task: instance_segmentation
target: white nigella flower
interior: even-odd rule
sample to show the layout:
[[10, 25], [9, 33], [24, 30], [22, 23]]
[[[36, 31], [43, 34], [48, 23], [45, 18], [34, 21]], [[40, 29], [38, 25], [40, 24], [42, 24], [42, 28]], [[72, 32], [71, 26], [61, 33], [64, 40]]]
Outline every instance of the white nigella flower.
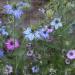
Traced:
[[27, 50], [27, 56], [29, 56], [29, 57], [33, 55], [33, 50], [29, 50], [28, 52]]
[[31, 33], [31, 28], [29, 27], [25, 30], [24, 30], [23, 34], [26, 34], [24, 35]]
[[38, 73], [39, 71], [39, 67], [35, 66], [32, 67], [32, 72], [34, 73]]
[[13, 67], [10, 65], [6, 65], [3, 70], [3, 73], [7, 75], [11, 74], [13, 71]]
[[69, 59], [65, 59], [65, 63], [68, 64], [70, 64], [71, 63]]
[[54, 18], [54, 20], [50, 23], [52, 27], [53, 27], [57, 30], [59, 27], [62, 27], [61, 19], [59, 18]]
[[6, 27], [4, 26], [3, 25], [0, 29], [0, 34], [4, 36], [8, 36], [8, 32], [6, 31]]

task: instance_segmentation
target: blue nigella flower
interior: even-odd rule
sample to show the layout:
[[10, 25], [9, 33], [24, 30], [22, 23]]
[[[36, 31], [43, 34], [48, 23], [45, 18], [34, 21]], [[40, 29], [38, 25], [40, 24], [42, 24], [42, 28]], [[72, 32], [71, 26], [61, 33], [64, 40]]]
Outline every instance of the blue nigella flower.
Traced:
[[5, 12], [6, 14], [10, 14], [14, 16], [15, 16], [16, 19], [20, 19], [20, 18], [23, 13], [24, 12], [20, 9], [18, 9], [18, 7], [16, 5], [14, 6], [8, 4], [4, 6]]
[[9, 35], [7, 31], [6, 32], [6, 27], [4, 26], [3, 25], [0, 29], [0, 34], [4, 36], [8, 36]]
[[0, 50], [0, 58], [4, 57], [4, 51], [2, 50]]
[[13, 10], [12, 11], [12, 6], [8, 4], [4, 6], [5, 13], [8, 14], [12, 14]]
[[33, 74], [34, 73], [38, 73], [39, 71], [39, 67], [37, 66], [33, 66], [32, 69]]
[[49, 37], [49, 33], [43, 29], [40, 30], [40, 35], [43, 39], [47, 39]]

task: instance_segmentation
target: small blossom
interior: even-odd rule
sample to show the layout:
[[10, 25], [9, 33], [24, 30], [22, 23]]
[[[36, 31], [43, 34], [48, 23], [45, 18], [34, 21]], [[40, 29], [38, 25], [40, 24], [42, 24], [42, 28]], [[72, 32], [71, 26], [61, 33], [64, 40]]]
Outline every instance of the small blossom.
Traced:
[[27, 56], [32, 56], [33, 54], [33, 50], [29, 50], [28, 52], [27, 50]]
[[32, 72], [34, 73], [38, 73], [39, 71], [39, 67], [35, 66], [32, 67]]
[[68, 59], [72, 60], [75, 59], [75, 50], [69, 50], [66, 55]]
[[5, 46], [8, 52], [11, 51], [15, 50], [14, 49], [19, 47], [20, 45], [18, 40], [17, 39], [9, 38], [11, 39], [7, 39], [5, 43]]
[[38, 10], [42, 13], [44, 14], [45, 13], [45, 9], [43, 8], [39, 8]]
[[5, 13], [8, 14], [12, 14], [13, 10], [12, 11], [12, 6], [9, 4], [8, 4], [4, 6]]
[[47, 32], [49, 33], [53, 32], [53, 27], [52, 29], [49, 25], [47, 28]]
[[13, 71], [13, 67], [10, 65], [6, 65], [3, 70], [3, 73], [7, 75], [11, 74]]
[[8, 36], [9, 35], [7, 31], [6, 32], [6, 27], [4, 26], [3, 25], [0, 29], [0, 34], [4, 36]]
[[65, 59], [65, 63], [68, 64], [70, 64], [70, 60], [69, 59]]
[[56, 28], [54, 29], [56, 30], [60, 27], [62, 27], [61, 19], [59, 18], [54, 18], [54, 20], [50, 23], [52, 27]]
[[49, 36], [48, 32], [46, 31], [41, 30], [40, 33], [40, 34], [43, 39], [47, 39]]

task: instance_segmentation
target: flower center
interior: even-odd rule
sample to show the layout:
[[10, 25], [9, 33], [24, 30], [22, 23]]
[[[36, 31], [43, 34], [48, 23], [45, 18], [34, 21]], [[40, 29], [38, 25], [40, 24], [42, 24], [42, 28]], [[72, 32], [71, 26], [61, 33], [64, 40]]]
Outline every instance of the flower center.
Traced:
[[46, 34], [46, 31], [42, 32], [45, 34]]
[[10, 45], [13, 45], [15, 43], [12, 41], [11, 40]]
[[71, 57], [73, 54], [71, 51], [70, 53]]
[[51, 26], [48, 26], [48, 29], [51, 29]]
[[60, 22], [57, 20], [55, 20], [55, 23], [58, 24]]

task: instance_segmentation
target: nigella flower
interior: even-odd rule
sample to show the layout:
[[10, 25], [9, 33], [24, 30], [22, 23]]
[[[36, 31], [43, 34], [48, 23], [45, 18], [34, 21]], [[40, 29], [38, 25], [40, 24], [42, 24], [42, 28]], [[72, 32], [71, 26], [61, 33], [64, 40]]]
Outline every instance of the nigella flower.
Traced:
[[60, 27], [62, 27], [61, 19], [59, 18], [54, 18], [54, 20], [50, 23], [52, 27], [56, 28], [54, 29], [56, 30]]
[[43, 29], [40, 30], [40, 35], [43, 39], [47, 39], [49, 37], [49, 33]]
[[12, 14], [16, 17], [14, 18], [20, 19], [21, 15], [22, 17], [23, 11], [19, 9], [15, 10], [14, 9]]
[[29, 57], [33, 55], [33, 50], [29, 50], [28, 52], [27, 50], [27, 56], [29, 56]]
[[75, 50], [69, 50], [66, 55], [68, 59], [72, 60], [75, 59]]
[[50, 33], [54, 32], [53, 31], [53, 28], [50, 27], [52, 26], [48, 26], [47, 28], [47, 32]]
[[4, 68], [3, 69], [3, 73], [6, 75], [11, 75], [11, 74], [13, 71], [13, 67], [12, 66], [7, 64], [7, 66], [6, 64]]
[[65, 59], [65, 63], [68, 64], [70, 64], [70, 60], [69, 59]]
[[8, 4], [4, 6], [5, 12], [7, 14], [12, 14], [13, 10], [12, 9], [12, 5]]
[[35, 36], [34, 37], [34, 33], [32, 33], [32, 29], [29, 27], [22, 33], [25, 35], [25, 39], [29, 40], [30, 41], [34, 40]]
[[34, 73], [38, 73], [39, 71], [39, 67], [37, 66], [33, 66], [32, 69], [33, 74]]
[[23, 13], [24, 12], [20, 9], [17, 9], [19, 8], [15, 5], [11, 6], [13, 5], [8, 4], [4, 6], [4, 9], [6, 14], [10, 14], [14, 16], [16, 17], [14, 18], [20, 19], [20, 18]]
[[1, 48], [0, 51], [0, 58], [4, 57], [4, 52]]
[[7, 39], [5, 43], [5, 47], [7, 51], [8, 52], [12, 52], [14, 49], [19, 47], [20, 45], [18, 40], [13, 38], [8, 38], [10, 39]]
[[6, 32], [6, 27], [4, 26], [3, 25], [0, 29], [0, 34], [4, 36], [8, 36], [9, 35], [7, 31]]

